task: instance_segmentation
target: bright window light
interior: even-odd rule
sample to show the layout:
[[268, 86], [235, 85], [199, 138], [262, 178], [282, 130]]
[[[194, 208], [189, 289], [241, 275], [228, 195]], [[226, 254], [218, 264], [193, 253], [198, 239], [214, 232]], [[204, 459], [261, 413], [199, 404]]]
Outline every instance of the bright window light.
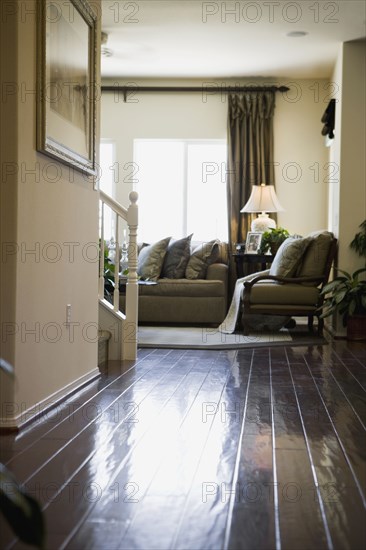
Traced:
[[[100, 189], [114, 199], [115, 197], [114, 165], [115, 161], [115, 144], [112, 142], [101, 142], [100, 147], [100, 164], [99, 183]], [[111, 209], [105, 205], [104, 208], [104, 238], [109, 241], [114, 234], [115, 224], [115, 217], [113, 214]], [[100, 225], [101, 223], [101, 212], [100, 214]]]
[[209, 240], [216, 238], [227, 242], [226, 155], [226, 142], [222, 140], [140, 140], [134, 140], [134, 161], [138, 166], [138, 182], [135, 187], [139, 195], [139, 218], [138, 241], [153, 242], [169, 235], [179, 239], [193, 232], [193, 240]]

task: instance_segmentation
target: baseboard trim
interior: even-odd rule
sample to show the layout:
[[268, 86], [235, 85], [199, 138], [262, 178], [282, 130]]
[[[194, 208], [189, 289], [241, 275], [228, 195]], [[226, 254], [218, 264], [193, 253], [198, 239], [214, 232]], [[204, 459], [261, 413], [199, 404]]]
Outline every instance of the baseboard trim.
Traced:
[[36, 420], [45, 415], [64, 401], [82, 389], [100, 376], [100, 372], [98, 368], [96, 368], [55, 392], [43, 400], [37, 403], [31, 407], [12, 417], [0, 418], [0, 433], [18, 432], [28, 426]]

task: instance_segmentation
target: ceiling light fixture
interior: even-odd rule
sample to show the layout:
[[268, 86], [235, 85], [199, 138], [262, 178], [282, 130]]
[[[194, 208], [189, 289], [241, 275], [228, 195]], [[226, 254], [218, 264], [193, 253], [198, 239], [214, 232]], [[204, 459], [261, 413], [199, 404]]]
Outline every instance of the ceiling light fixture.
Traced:
[[286, 36], [291, 37], [302, 37], [307, 35], [309, 33], [305, 31], [292, 31], [288, 33], [287, 32]]

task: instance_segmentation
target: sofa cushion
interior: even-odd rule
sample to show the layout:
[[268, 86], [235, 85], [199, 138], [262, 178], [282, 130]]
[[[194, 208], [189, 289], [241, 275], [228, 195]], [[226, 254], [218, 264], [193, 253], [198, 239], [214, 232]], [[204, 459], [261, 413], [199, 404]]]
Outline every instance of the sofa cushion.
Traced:
[[163, 297], [161, 296], [182, 297], [226, 297], [226, 287], [222, 281], [214, 280], [209, 281], [200, 279], [191, 280], [185, 279], [159, 279], [157, 285], [139, 285], [139, 296], [150, 296]]
[[170, 236], [153, 244], [144, 247], [140, 252], [138, 258], [138, 265], [137, 272], [140, 277], [144, 279], [157, 280], [160, 276], [165, 256], [170, 239]]
[[139, 322], [144, 323], [164, 325], [173, 323], [176, 324], [186, 324], [190, 326], [208, 324], [219, 324], [224, 320], [226, 312], [226, 301], [224, 297], [194, 297], [178, 296], [174, 297], [164, 296], [159, 297], [153, 296], [139, 296], [139, 311], [138, 309]]
[[212, 241], [201, 244], [194, 249], [190, 257], [186, 268], [185, 275], [186, 279], [205, 279], [207, 271], [208, 266], [215, 262], [219, 255], [219, 244], [217, 240], [212, 240]]
[[270, 269], [270, 275], [284, 277], [292, 277], [295, 273], [297, 268], [306, 249], [309, 244], [311, 239], [292, 236], [287, 238], [281, 245], [278, 250]]
[[319, 291], [317, 288], [305, 286], [297, 284], [279, 284], [275, 282], [263, 281], [253, 286], [250, 297], [250, 302], [255, 305], [264, 304], [266, 305], [271, 304], [301, 306], [305, 305], [312, 306], [316, 305], [319, 297]]
[[222, 281], [225, 285], [227, 285], [228, 277], [228, 268], [227, 264], [217, 263], [216, 262], [207, 267], [206, 280], [218, 280]]
[[[310, 242], [298, 266], [296, 274], [297, 277], [322, 277], [324, 274], [325, 267], [329, 251], [329, 248], [334, 236], [331, 232], [325, 231], [317, 231], [309, 234]], [[316, 286], [319, 284], [315, 282], [313, 283], [303, 283], [312, 286]]]
[[178, 240], [171, 239], [165, 256], [161, 276], [164, 277], [173, 279], [184, 278], [185, 272], [190, 256], [191, 251], [190, 247], [191, 239], [193, 234]]
[[139, 296], [179, 296], [194, 297], [192, 296], [202, 297], [225, 296], [226, 292], [225, 286], [222, 281], [208, 281], [204, 279], [158, 279], [157, 285], [151, 285], [147, 286], [143, 285], [139, 285]]

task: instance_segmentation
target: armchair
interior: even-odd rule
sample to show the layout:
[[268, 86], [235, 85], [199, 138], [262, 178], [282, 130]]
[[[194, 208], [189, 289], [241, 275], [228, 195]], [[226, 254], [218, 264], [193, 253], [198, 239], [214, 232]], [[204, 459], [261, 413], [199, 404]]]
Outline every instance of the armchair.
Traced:
[[308, 320], [308, 327], [312, 331], [314, 318], [318, 317], [318, 335], [322, 334], [324, 322], [320, 317], [323, 298], [320, 292], [328, 280], [331, 267], [336, 254], [337, 246], [337, 241], [332, 233], [325, 231], [310, 234], [304, 238], [290, 237], [284, 241], [278, 251], [270, 270], [258, 275], [252, 279], [243, 283], [244, 289], [242, 297], [244, 334], [249, 334], [249, 315], [291, 316], [306, 316]]

